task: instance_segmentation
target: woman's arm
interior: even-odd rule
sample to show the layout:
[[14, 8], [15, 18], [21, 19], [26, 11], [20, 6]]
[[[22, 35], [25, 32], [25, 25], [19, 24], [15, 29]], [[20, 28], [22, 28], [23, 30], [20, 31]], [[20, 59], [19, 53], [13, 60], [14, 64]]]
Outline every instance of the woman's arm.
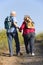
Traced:
[[24, 21], [19, 29], [20, 33], [24, 28], [25, 26], [25, 23]]

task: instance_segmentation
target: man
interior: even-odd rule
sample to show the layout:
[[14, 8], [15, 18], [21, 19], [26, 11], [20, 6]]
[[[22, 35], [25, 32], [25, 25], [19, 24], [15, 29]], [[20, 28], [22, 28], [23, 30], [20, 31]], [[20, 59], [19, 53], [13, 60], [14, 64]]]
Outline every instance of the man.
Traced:
[[13, 25], [12, 24], [10, 29], [6, 29], [7, 31], [8, 42], [9, 48], [10, 56], [13, 56], [12, 43], [12, 38], [14, 38], [16, 45], [16, 52], [17, 56], [19, 53], [21, 56], [20, 47], [19, 41], [18, 37], [17, 28], [19, 28], [17, 24], [15, 23], [17, 22], [16, 17], [16, 12], [14, 11], [13, 10], [10, 14], [10, 16], [12, 20], [11, 23], [12, 21]]

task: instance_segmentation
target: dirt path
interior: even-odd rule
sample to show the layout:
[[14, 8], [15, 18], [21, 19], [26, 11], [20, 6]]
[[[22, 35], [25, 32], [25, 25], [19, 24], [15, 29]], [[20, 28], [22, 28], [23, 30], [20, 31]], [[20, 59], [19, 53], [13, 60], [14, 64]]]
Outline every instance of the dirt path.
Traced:
[[33, 57], [29, 54], [28, 56], [25, 52], [25, 49], [23, 45], [21, 48], [22, 53], [23, 51], [23, 56], [17, 56], [9, 57], [8, 58], [7, 53], [3, 54], [0, 55], [0, 65], [43, 65], [43, 49], [42, 51], [43, 47], [39, 44], [41, 43], [36, 43], [35, 46], [36, 50], [35, 48], [35, 56]]

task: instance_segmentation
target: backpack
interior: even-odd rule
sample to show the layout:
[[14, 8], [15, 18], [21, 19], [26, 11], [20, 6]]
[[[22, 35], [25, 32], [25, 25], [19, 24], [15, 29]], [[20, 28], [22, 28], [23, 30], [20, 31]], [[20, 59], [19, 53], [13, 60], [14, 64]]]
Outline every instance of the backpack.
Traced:
[[31, 21], [29, 22], [30, 21], [26, 22], [26, 28], [34, 28], [34, 22]]
[[13, 24], [12, 20], [13, 21], [11, 17], [12, 16], [7, 16], [5, 19], [4, 26], [5, 24], [5, 29], [10, 29], [12, 26], [12, 22]]

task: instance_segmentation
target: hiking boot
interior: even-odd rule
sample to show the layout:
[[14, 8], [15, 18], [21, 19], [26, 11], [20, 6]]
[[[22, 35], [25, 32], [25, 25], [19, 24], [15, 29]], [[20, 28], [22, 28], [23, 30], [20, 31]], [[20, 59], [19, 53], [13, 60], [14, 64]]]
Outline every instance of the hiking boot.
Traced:
[[9, 54], [9, 57], [12, 57], [14, 55]]
[[20, 52], [15, 55], [20, 56], [24, 54]]

